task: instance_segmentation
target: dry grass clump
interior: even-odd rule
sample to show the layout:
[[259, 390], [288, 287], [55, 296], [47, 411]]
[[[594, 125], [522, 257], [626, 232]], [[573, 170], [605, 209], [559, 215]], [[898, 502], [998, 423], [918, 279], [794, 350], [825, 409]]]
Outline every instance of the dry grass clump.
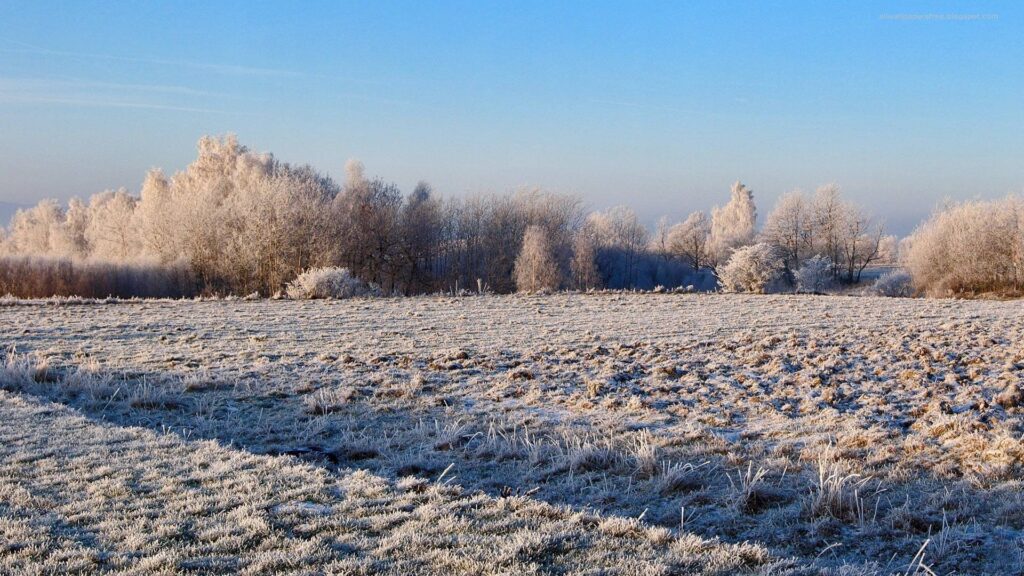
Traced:
[[307, 413], [317, 415], [326, 415], [343, 409], [356, 395], [356, 391], [350, 388], [323, 388], [305, 396], [303, 401]]
[[859, 474], [845, 471], [845, 466], [838, 462], [828, 462], [823, 458], [818, 462], [817, 478], [813, 483], [805, 506], [806, 514], [812, 518], [831, 517], [840, 520], [854, 522], [862, 526], [877, 519], [877, 507], [872, 511], [867, 497], [877, 502], [878, 490], [873, 494], [864, 494], [872, 477], [864, 477]]

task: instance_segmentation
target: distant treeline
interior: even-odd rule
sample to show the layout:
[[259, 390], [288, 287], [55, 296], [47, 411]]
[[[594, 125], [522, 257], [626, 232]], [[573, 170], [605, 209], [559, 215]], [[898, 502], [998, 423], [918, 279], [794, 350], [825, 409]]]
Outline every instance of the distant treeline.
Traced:
[[[654, 234], [642, 225], [633, 211], [624, 207], [588, 214], [579, 198], [535, 189], [500, 195], [442, 198], [423, 181], [407, 194], [380, 178], [367, 178], [359, 161], [349, 161], [343, 185], [307, 166], [294, 166], [248, 150], [231, 137], [200, 139], [197, 160], [170, 178], [157, 169], [147, 174], [138, 197], [122, 189], [93, 195], [87, 203], [74, 198], [66, 207], [50, 200], [18, 213], [0, 239], [0, 292], [25, 297], [58, 295], [101, 296], [190, 296], [200, 294], [274, 295], [303, 271], [316, 268], [343, 267], [388, 295], [487, 290], [501, 293], [518, 290], [674, 287], [688, 285], [704, 290], [717, 287], [719, 272], [739, 248], [763, 243], [780, 265], [776, 285], [795, 286], [798, 273], [810, 259], [836, 282], [854, 283], [869, 264], [897, 259], [897, 242], [859, 208], [842, 200], [837, 186], [825, 186], [809, 197], [797, 192], [782, 197], [759, 232], [752, 192], [737, 181], [726, 204], [708, 214], [698, 211], [674, 226], [662, 220]], [[928, 279], [920, 287], [923, 291], [945, 282], [950, 290], [974, 290], [971, 282]], [[921, 230], [932, 238], [942, 223], [936, 220]], [[913, 240], [906, 247], [923, 246]]]

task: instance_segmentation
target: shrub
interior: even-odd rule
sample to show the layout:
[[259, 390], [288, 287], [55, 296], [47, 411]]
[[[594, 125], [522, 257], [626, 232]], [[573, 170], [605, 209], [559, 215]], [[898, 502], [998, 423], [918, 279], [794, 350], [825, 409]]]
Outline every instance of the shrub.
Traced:
[[915, 288], [931, 296], [970, 295], [985, 293], [1018, 294], [1024, 291], [1024, 237], [1024, 201], [1013, 196], [1002, 200], [966, 202], [949, 206], [934, 215], [910, 236], [905, 264], [914, 281]]
[[879, 277], [872, 286], [870, 290], [871, 294], [879, 296], [892, 297], [910, 297], [914, 295], [913, 279], [908, 272], [901, 270], [897, 270], [888, 272]]
[[164, 264], [141, 261], [127, 262], [105, 262], [76, 260], [69, 258], [38, 256], [0, 256], [0, 295], [9, 295], [20, 298], [39, 298], [76, 296], [86, 298], [118, 297], [122, 298], [189, 297], [197, 294], [197, 282], [189, 266], [183, 262]]
[[364, 296], [377, 295], [379, 291], [374, 287], [353, 276], [347, 268], [327, 267], [306, 270], [289, 283], [286, 289], [287, 296], [294, 299], [317, 299], [328, 298], [341, 299]]
[[743, 247], [736, 250], [726, 264], [719, 271], [719, 283], [723, 290], [730, 292], [766, 293], [775, 284], [779, 281], [784, 270], [784, 262], [773, 247], [765, 243], [759, 243], [751, 246]]
[[811, 293], [822, 293], [831, 285], [833, 264], [827, 256], [817, 255], [805, 261], [803, 265], [796, 271], [795, 276], [796, 288], [798, 292]]

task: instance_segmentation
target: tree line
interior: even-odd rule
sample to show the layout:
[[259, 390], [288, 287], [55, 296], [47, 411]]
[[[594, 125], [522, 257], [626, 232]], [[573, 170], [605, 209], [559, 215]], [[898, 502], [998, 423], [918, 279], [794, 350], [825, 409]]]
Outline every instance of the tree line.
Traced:
[[628, 289], [687, 286], [710, 290], [722, 284], [722, 272], [738, 250], [761, 244], [764, 249], [744, 251], [743, 262], [770, 259], [775, 285], [796, 288], [809, 263], [835, 283], [857, 283], [866, 268], [878, 262], [896, 262], [901, 251], [933, 245], [920, 239], [939, 234], [932, 223], [901, 245], [861, 208], [842, 199], [838, 186], [826, 184], [810, 196], [797, 191], [782, 196], [758, 230], [753, 191], [737, 181], [724, 206], [694, 213], [674, 225], [663, 219], [652, 234], [626, 206], [589, 214], [578, 197], [531, 188], [512, 193], [444, 198], [423, 181], [406, 195], [393, 183], [367, 176], [360, 162], [349, 161], [341, 184], [310, 167], [292, 165], [246, 148], [234, 136], [201, 138], [196, 160], [171, 177], [156, 169], [147, 174], [137, 197], [124, 189], [95, 194], [86, 202], [73, 198], [66, 207], [49, 199], [16, 214], [0, 239], [0, 291], [20, 296], [76, 295], [117, 295], [276, 294], [306, 269], [346, 267], [353, 276], [389, 294], [477, 291]]

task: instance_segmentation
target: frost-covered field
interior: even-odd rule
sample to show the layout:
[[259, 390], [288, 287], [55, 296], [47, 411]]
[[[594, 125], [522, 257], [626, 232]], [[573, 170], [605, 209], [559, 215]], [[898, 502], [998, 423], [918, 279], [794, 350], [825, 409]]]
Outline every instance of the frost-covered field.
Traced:
[[606, 294], [320, 301], [158, 301], [71, 305], [5, 303], [0, 309], [4, 358], [0, 397], [0, 573], [60, 569], [62, 560], [85, 571], [294, 571], [425, 573], [623, 572], [910, 573], [1020, 573], [1024, 568], [1023, 420], [1024, 312], [1019, 303], [834, 297]]

